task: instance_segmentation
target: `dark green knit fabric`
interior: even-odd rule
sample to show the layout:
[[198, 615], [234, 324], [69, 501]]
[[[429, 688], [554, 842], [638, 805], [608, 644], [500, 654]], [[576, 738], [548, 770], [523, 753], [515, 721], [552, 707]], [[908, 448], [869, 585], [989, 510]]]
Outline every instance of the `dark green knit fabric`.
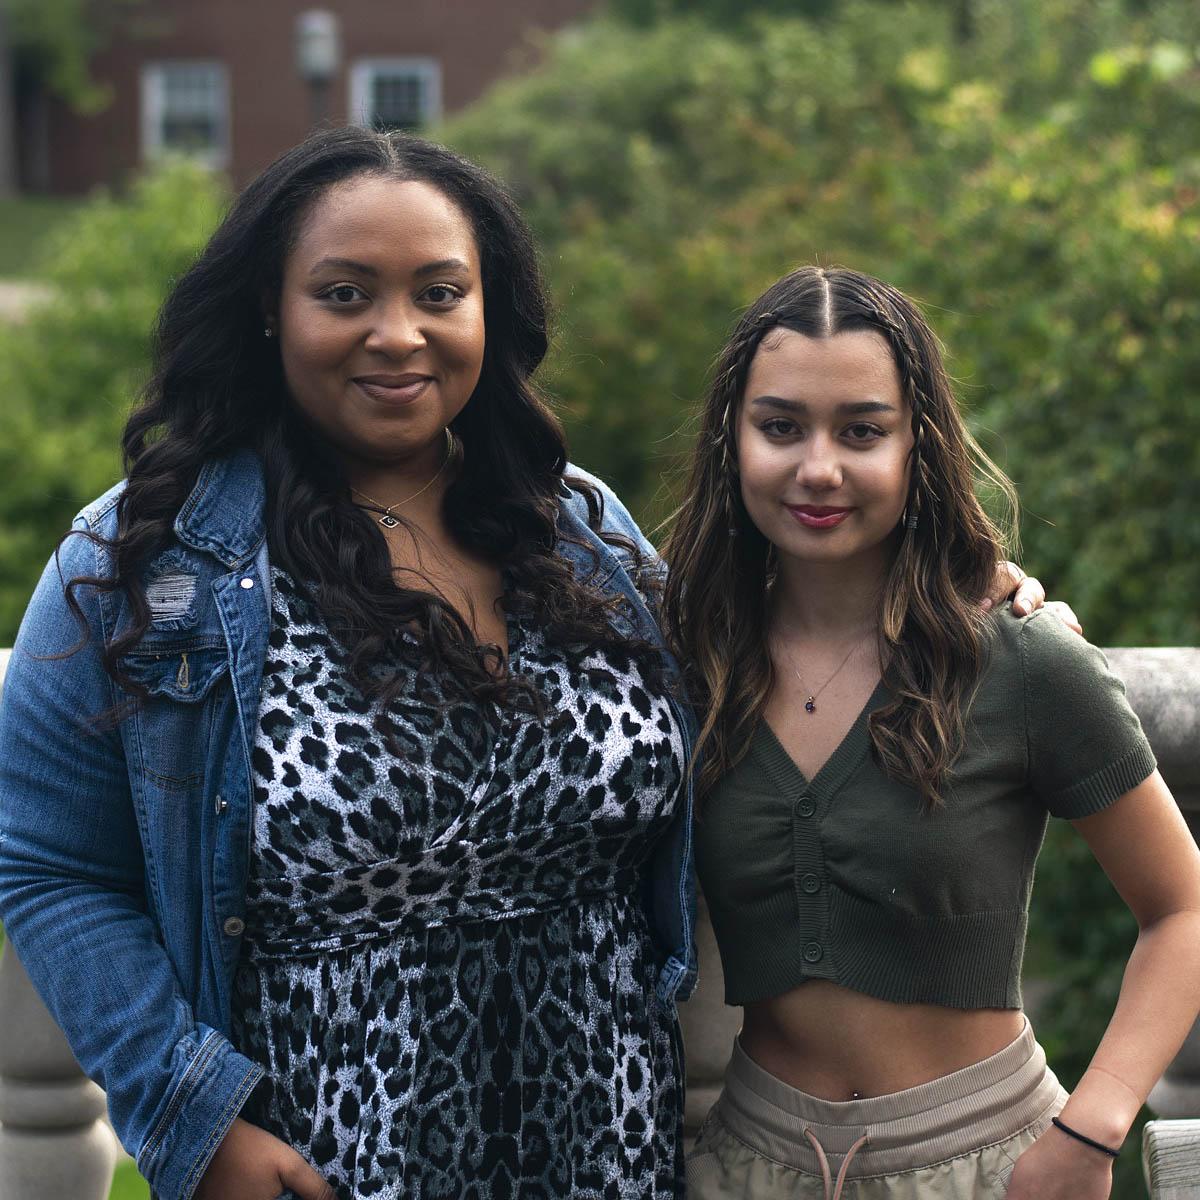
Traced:
[[825, 979], [882, 999], [971, 1008], [1020, 1008], [1020, 978], [1034, 865], [1050, 814], [1074, 820], [1099, 811], [1145, 779], [1156, 768], [1153, 753], [1102, 653], [1043, 612], [1020, 620], [1005, 609], [996, 616], [986, 668], [968, 712], [966, 740], [940, 810], [925, 812], [916, 791], [886, 777], [871, 752], [867, 718], [889, 695], [881, 684], [839, 747], [810, 782], [761, 721], [748, 753], [706, 800], [696, 830], [697, 864], [723, 961], [727, 1004], [740, 1004], [777, 995], [809, 979]]

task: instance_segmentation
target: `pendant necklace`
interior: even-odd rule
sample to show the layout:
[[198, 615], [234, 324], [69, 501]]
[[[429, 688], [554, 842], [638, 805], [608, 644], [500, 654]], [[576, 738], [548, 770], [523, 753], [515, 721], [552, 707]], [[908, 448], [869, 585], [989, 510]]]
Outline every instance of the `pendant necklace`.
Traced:
[[453, 446], [452, 435], [446, 426], [447, 445], [445, 457], [434, 476], [419, 490], [389, 506], [384, 506], [358, 489], [352, 487], [351, 492], [366, 502], [358, 506], [380, 514], [377, 522], [386, 529], [394, 529], [400, 525], [400, 521], [392, 515], [392, 511], [417, 498], [429, 489], [442, 474], [450, 460]]
[[[805, 711], [810, 715], [816, 712], [816, 700], [842, 670], [856, 649], [860, 649], [862, 642], [853, 644], [835, 670], [817, 690], [808, 694], [804, 704]], [[789, 655], [788, 660], [803, 692], [809, 692], [798, 670], [792, 661]]]

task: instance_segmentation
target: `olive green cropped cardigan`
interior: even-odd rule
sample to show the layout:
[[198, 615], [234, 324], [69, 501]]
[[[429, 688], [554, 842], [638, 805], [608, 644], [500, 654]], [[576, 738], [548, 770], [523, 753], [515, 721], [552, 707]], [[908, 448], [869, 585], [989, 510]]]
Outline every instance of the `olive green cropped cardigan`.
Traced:
[[807, 780], [762, 720], [746, 756], [715, 788], [703, 805], [696, 831], [697, 865], [724, 966], [727, 1004], [741, 1004], [778, 995], [810, 979], [824, 979], [888, 1001], [929, 1003], [961, 1008], [1020, 1008], [1020, 980], [1034, 867], [1050, 815], [1074, 820], [1100, 811], [1153, 773], [1156, 762], [1138, 721], [1102, 653], [1043, 611], [1022, 619], [1003, 609], [993, 621], [987, 663], [968, 711], [965, 746], [953, 769], [943, 808], [926, 812], [915, 789], [887, 778], [871, 751], [867, 717], [889, 697], [882, 683], [835, 752], [812, 780]]

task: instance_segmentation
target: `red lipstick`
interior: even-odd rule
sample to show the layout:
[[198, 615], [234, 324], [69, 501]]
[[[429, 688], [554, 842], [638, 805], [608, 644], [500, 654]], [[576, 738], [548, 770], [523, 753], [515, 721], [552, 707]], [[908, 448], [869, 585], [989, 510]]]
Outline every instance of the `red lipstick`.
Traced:
[[851, 508], [813, 505], [786, 505], [788, 512], [804, 527], [816, 530], [832, 529], [841, 524], [851, 512]]

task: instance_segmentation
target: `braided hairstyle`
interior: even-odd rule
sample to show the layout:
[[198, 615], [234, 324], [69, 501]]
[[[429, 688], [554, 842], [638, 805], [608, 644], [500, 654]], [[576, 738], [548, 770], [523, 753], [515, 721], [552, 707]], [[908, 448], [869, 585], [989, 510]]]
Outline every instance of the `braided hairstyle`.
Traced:
[[[745, 310], [716, 361], [692, 460], [689, 488], [663, 552], [670, 569], [661, 607], [666, 634], [676, 656], [689, 668], [689, 692], [700, 711], [698, 790], [702, 796], [743, 757], [775, 681], [767, 642], [775, 550], [750, 519], [741, 500], [736, 429], [750, 364], [765, 338], [781, 329], [820, 339], [855, 330], [882, 335], [891, 350], [913, 429], [907, 503], [895, 536], [897, 546], [879, 611], [879, 653], [892, 699], [872, 714], [869, 731], [877, 758], [892, 776], [916, 788], [930, 807], [943, 803], [945, 781], [964, 739], [965, 711], [983, 665], [987, 623], [978, 602], [987, 592], [1016, 511], [1013, 485], [988, 459], [971, 436], [959, 412], [937, 340], [916, 305], [894, 287], [851, 269], [804, 267], [777, 281]], [[999, 525], [986, 514], [975, 493], [978, 481], [990, 484], [1004, 501], [1005, 519]]]

